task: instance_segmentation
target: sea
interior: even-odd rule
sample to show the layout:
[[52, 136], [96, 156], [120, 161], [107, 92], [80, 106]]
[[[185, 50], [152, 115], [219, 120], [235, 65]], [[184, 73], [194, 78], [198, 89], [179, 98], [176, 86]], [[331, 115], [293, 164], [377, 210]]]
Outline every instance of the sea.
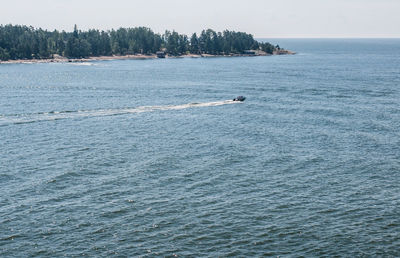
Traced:
[[[298, 53], [293, 55], [246, 57], [182, 58], [102, 61], [69, 63], [0, 64], [0, 257], [173, 257], [400, 257], [400, 39], [264, 39]], [[244, 102], [231, 101], [240, 94], [247, 98]]]

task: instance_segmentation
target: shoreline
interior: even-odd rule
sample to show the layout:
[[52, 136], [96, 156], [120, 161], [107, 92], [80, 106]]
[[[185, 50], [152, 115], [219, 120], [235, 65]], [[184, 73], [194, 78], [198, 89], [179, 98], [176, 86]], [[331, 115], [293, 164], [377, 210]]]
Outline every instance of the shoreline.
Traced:
[[[127, 60], [133, 60], [156, 59], [158, 58], [156, 54], [147, 55], [139, 54], [133, 55], [123, 55], [101, 56], [96, 56], [84, 58], [78, 58], [74, 59], [56, 55], [52, 58], [44, 59], [18, 59], [14, 60], [0, 61], [0, 64], [25, 64], [48, 63], [77, 63], [97, 61]], [[272, 54], [268, 54], [259, 50], [256, 54], [234, 54], [226, 55], [196, 54], [188, 54], [177, 56], [167, 56], [164, 58], [197, 58], [220, 57], [247, 57], [262, 56], [285, 55], [293, 55], [297, 53], [287, 50], [277, 50]]]

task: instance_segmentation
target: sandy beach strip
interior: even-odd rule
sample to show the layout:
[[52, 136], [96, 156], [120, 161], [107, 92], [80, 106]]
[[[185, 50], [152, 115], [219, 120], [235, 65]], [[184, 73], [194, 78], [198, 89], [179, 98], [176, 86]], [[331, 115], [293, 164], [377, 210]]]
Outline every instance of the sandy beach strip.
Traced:
[[94, 61], [113, 60], [136, 59], [150, 59], [157, 58], [157, 56], [155, 55], [143, 55], [140, 54], [136, 55], [126, 55], [100, 56], [96, 56], [84, 58], [71, 58], [63, 57], [58, 55], [54, 55], [54, 58], [44, 59], [20, 59], [14, 60], [0, 61], [0, 64], [21, 64], [44, 63], [55, 63], [78, 62], [87, 62]]
[[[133, 55], [123, 55], [101, 56], [96, 56], [84, 58], [69, 58], [57, 55], [52, 58], [46, 59], [20, 59], [14, 60], [0, 61], [0, 64], [23, 64], [46, 63], [56, 63], [79, 62], [104, 61], [109, 60], [124, 60], [133, 59], [131, 60], [138, 59], [153, 59], [157, 58], [157, 55], [153, 54], [150, 55], [137, 54]], [[272, 54], [268, 54], [264, 52], [260, 51], [255, 55], [241, 54], [219, 55], [205, 54], [188, 54], [177, 56], [166, 56], [166, 58], [190, 58], [213, 57], [229, 57], [252, 56], [258, 56], [281, 55], [291, 55], [296, 53], [288, 50], [278, 50]]]

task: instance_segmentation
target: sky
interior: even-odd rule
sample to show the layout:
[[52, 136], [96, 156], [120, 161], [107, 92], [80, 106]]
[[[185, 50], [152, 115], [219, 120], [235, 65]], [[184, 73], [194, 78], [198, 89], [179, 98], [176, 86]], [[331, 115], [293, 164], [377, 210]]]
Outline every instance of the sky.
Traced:
[[158, 33], [163, 33], [166, 29], [189, 35], [194, 32], [199, 32], [203, 29], [211, 28], [217, 31], [222, 31], [226, 29], [251, 33], [257, 38], [400, 38], [400, 0], [253, 0], [249, 1], [223, 0], [111, 0], [0, 0], [0, 24], [13, 24], [30, 25], [36, 28], [65, 30], [72, 31], [75, 23], [81, 31], [93, 28], [104, 30], [122, 27], [132, 27], [143, 26], [148, 27]]

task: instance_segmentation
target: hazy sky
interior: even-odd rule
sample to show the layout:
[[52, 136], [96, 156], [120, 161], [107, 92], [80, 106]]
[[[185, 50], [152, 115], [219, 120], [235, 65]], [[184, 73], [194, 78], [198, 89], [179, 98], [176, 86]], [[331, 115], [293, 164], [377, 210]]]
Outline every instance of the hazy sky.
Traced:
[[204, 28], [211, 28], [218, 31], [227, 29], [251, 33], [256, 37], [386, 37], [400, 37], [400, 0], [253, 0], [249, 1], [225, 0], [139, 0], [40, 0], [0, 0], [0, 24], [21, 24], [48, 29], [58, 29], [71, 31], [76, 23], [79, 29], [97, 28], [106, 29], [125, 27], [145, 26], [161, 33], [168, 29], [187, 34], [200, 31]]

